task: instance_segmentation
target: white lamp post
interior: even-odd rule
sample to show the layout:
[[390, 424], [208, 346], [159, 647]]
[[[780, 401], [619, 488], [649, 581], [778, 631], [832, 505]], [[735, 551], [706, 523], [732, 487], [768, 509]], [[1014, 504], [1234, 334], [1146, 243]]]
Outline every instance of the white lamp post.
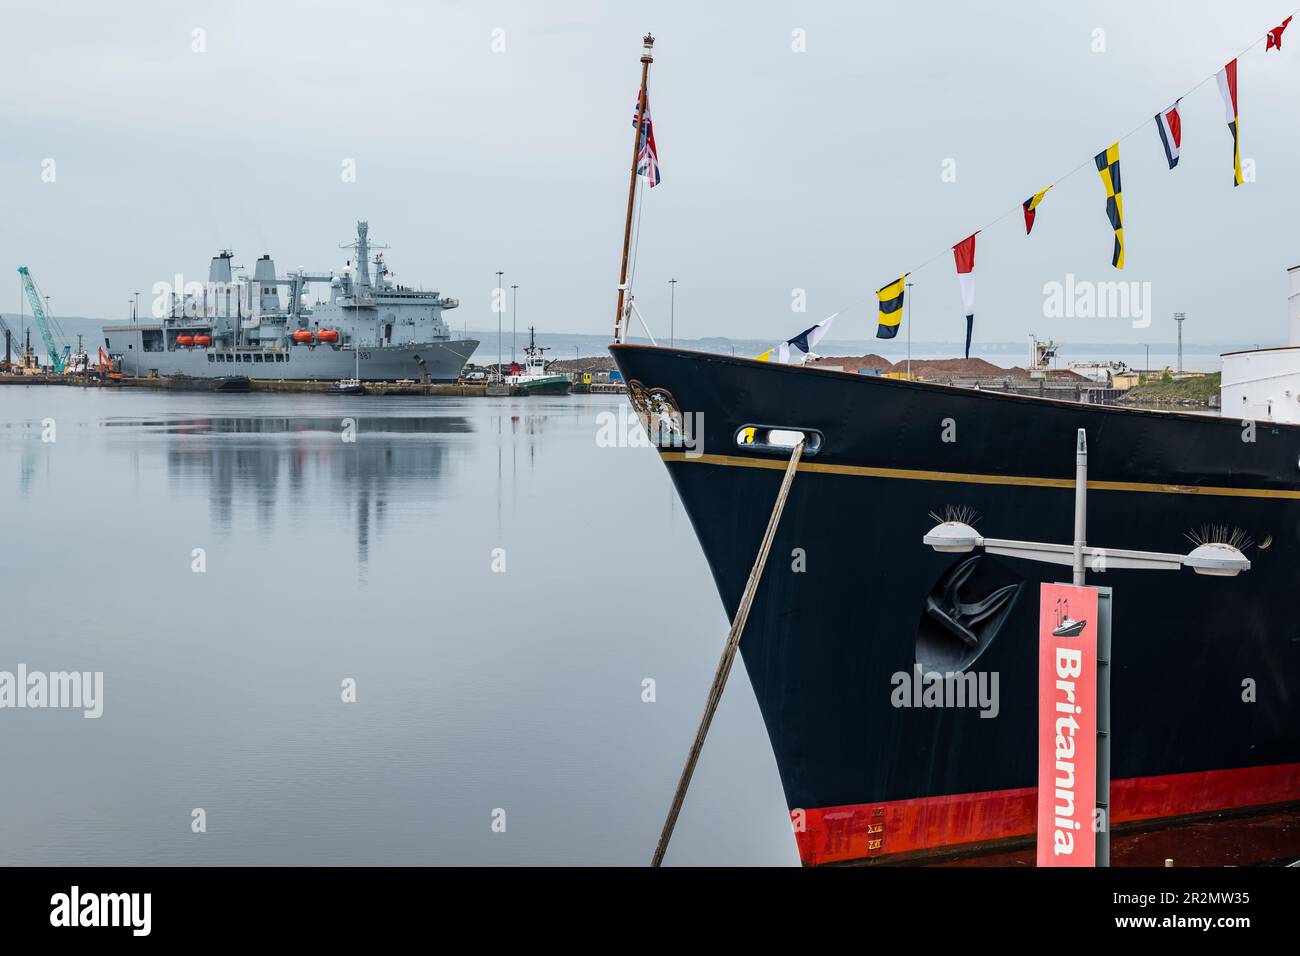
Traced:
[[[979, 548], [990, 554], [1072, 567], [1074, 586], [1084, 585], [1086, 561], [1092, 560], [1095, 569], [1172, 570], [1187, 567], [1199, 574], [1231, 578], [1251, 567], [1250, 562], [1238, 548], [1226, 543], [1203, 543], [1187, 554], [1108, 549], [1088, 546], [1086, 540], [1087, 449], [1086, 431], [1082, 428], [1077, 431], [1074, 542], [1070, 545], [983, 537], [968, 523], [954, 520], [939, 523], [923, 537], [923, 543], [942, 553], [969, 553]], [[1097, 834], [1097, 866], [1109, 866], [1110, 718], [1109, 670], [1111, 638], [1108, 615], [1103, 615], [1103, 625], [1097, 631], [1098, 691], [1097, 728], [1099, 737], [1097, 759], [1097, 802], [1104, 812], [1104, 828]]]
[[923, 538], [923, 543], [943, 553], [969, 553], [980, 547], [987, 553], [1048, 563], [1072, 566], [1075, 585], [1082, 585], [1088, 558], [1099, 569], [1176, 570], [1185, 566], [1200, 574], [1215, 576], [1233, 576], [1250, 569], [1251, 563], [1240, 550], [1226, 543], [1203, 543], [1188, 554], [1123, 550], [1087, 546], [1085, 538], [1086, 517], [1087, 447], [1085, 429], [1077, 432], [1074, 543], [1070, 545], [983, 537], [969, 524], [958, 521], [947, 521], [935, 526]]

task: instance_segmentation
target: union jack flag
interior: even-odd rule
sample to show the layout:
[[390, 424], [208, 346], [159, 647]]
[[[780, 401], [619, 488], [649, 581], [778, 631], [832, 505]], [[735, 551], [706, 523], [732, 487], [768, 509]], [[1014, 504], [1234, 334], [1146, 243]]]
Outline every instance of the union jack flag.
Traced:
[[[660, 183], [661, 178], [647, 92], [638, 150], [636, 172], [648, 181], [651, 188]], [[632, 122], [635, 128], [637, 124], [640, 104], [638, 96], [638, 103], [633, 113]]]

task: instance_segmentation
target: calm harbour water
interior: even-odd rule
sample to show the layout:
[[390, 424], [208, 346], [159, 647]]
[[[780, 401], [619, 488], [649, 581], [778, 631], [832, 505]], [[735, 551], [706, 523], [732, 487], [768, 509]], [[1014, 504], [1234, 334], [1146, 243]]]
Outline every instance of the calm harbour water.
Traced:
[[[103, 716], [95, 721], [73, 710], [0, 709], [0, 864], [646, 864], [650, 856], [707, 692], [728, 625], [694, 535], [652, 449], [597, 447], [598, 414], [627, 408], [621, 397], [451, 399], [185, 394], [32, 386], [0, 387], [0, 482], [5, 546], [0, 551], [0, 671], [103, 671]], [[743, 668], [734, 669], [667, 858], [675, 864], [797, 864], [795, 849], [766, 735]], [[192, 809], [206, 810], [207, 832], [191, 832]], [[644, 678], [656, 680], [656, 703], [641, 701]], [[357, 421], [357, 441], [343, 442], [341, 421]], [[492, 572], [495, 548], [505, 548], [506, 573]], [[356, 680], [356, 703], [341, 701], [346, 678]], [[56, 441], [41, 441], [44, 419], [55, 421]], [[192, 571], [196, 548], [205, 550], [206, 573]], [[491, 829], [497, 808], [505, 810], [505, 833]]]

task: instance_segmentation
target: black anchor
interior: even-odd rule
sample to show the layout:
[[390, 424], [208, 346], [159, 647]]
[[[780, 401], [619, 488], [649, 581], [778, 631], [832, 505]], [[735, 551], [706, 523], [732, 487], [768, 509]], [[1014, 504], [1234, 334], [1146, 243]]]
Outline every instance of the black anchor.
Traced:
[[936, 599], [934, 592], [926, 598], [925, 611], [946, 629], [959, 638], [970, 648], [978, 647], [979, 639], [972, 628], [997, 612], [1007, 603], [1018, 589], [1020, 585], [1012, 584], [999, 588], [981, 600], [973, 602], [962, 601], [960, 592], [974, 571], [980, 559], [980, 555], [975, 555], [954, 566], [939, 583], [936, 589], [940, 596]]

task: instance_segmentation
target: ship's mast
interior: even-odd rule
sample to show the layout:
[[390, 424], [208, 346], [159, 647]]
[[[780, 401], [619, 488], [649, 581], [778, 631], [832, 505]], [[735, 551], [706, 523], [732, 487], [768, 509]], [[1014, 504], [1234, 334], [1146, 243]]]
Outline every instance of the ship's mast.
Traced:
[[357, 221], [356, 257], [358, 282], [362, 295], [368, 294], [370, 285], [368, 253], [368, 221]]
[[528, 346], [525, 350], [526, 354], [526, 367], [537, 367], [540, 373], [545, 373], [545, 366], [544, 353], [549, 347], [540, 347], [536, 346], [535, 337], [535, 326], [529, 326], [530, 337]]
[[635, 127], [630, 180], [617, 299], [617, 305], [614, 335], [614, 343], [620, 342], [623, 334], [622, 325], [627, 279], [629, 253], [635, 198], [637, 175], [637, 164], [642, 136], [647, 98], [648, 71], [653, 59], [651, 52], [655, 38], [648, 32], [643, 39], [645, 52], [641, 55], [642, 72]]
[[357, 221], [357, 238], [353, 242], [342, 244], [340, 248], [355, 248], [356, 277], [354, 281], [355, 288], [354, 295], [361, 298], [369, 297], [372, 287], [369, 271], [369, 254], [373, 250], [390, 248], [385, 244], [373, 244], [368, 241], [368, 221]]

